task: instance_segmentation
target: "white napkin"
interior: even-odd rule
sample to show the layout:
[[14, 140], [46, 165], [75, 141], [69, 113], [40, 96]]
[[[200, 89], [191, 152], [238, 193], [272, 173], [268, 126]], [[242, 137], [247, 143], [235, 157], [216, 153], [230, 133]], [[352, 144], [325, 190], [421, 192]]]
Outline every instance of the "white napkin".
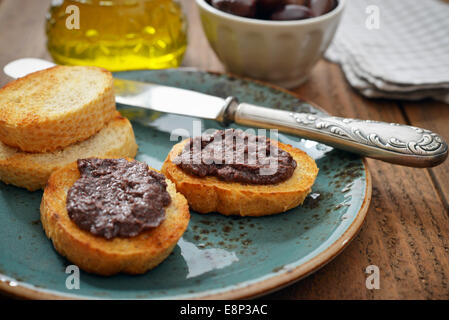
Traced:
[[333, 42], [325, 54], [326, 58], [340, 64], [349, 83], [367, 97], [380, 97], [398, 99], [416, 100], [429, 97], [449, 103], [449, 3], [444, 0], [347, 0], [347, 5], [339, 28]]

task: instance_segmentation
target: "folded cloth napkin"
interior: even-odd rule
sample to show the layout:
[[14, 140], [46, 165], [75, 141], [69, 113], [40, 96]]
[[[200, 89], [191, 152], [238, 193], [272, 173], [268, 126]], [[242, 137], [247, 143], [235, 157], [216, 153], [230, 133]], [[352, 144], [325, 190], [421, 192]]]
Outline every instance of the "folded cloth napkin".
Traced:
[[449, 2], [445, 0], [347, 0], [347, 5], [341, 23], [334, 40], [324, 56], [328, 59], [340, 64], [349, 83], [367, 97], [378, 97], [398, 99], [417, 100], [429, 97], [449, 103]]

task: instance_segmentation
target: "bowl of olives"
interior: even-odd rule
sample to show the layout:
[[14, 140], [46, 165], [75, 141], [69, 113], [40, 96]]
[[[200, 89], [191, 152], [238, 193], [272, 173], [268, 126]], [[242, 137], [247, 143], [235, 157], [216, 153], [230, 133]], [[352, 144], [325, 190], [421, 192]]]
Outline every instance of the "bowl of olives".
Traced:
[[226, 68], [228, 72], [269, 82], [288, 88], [294, 88], [306, 81], [311, 70], [327, 49], [337, 29], [346, 0], [196, 0], [203, 28], [210, 45]]

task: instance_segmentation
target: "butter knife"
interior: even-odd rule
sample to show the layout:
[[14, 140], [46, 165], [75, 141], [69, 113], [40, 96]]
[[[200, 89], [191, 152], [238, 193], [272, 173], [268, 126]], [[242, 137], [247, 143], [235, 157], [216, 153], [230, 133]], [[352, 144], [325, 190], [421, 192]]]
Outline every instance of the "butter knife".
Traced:
[[[296, 135], [368, 157], [396, 164], [417, 167], [432, 167], [441, 163], [448, 157], [448, 146], [441, 136], [426, 129], [400, 124], [368, 120], [363, 120], [285, 111], [253, 105], [243, 102], [239, 102], [237, 98], [231, 96], [225, 99], [189, 90], [155, 84], [115, 78], [114, 84], [117, 103], [162, 112], [214, 120], [226, 124], [234, 122], [238, 124], [251, 127], [272, 128], [284, 132]], [[28, 58], [13, 61], [4, 67], [4, 72], [12, 78], [19, 78], [33, 72], [55, 66], [51, 62], [39, 59]]]

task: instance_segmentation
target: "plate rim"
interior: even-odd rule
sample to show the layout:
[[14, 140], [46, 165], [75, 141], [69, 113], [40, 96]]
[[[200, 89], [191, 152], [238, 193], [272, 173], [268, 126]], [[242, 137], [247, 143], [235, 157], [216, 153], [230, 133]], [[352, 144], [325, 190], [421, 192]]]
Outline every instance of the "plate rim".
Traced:
[[[187, 299], [198, 300], [221, 300], [244, 299], [256, 298], [284, 288], [298, 281], [319, 270], [339, 255], [352, 241], [356, 237], [364, 223], [371, 202], [372, 190], [372, 181], [366, 158], [361, 157], [365, 172], [365, 196], [361, 206], [354, 220], [341, 236], [323, 251], [311, 259], [299, 265], [294, 268], [269, 278], [251, 283], [244, 287], [232, 288], [223, 292], [213, 293], [202, 293]], [[77, 300], [96, 299], [92, 297], [78, 296], [63, 293], [57, 294], [53, 290], [29, 288], [18, 283], [12, 287], [10, 283], [16, 280], [9, 276], [0, 273], [0, 278], [11, 279], [13, 280], [0, 280], [0, 292], [19, 298], [42, 300]], [[306, 103], [327, 114], [327, 111], [316, 104], [303, 99], [296, 93], [273, 84], [245, 77], [235, 75], [228, 72], [206, 71], [188, 67], [182, 68], [166, 69], [164, 71], [192, 71], [248, 81], [286, 93], [301, 101]], [[132, 70], [123, 72], [138, 71], [162, 71], [160, 70]]]
[[365, 189], [365, 196], [363, 200], [362, 205], [357, 214], [354, 220], [344, 233], [327, 248], [323, 251], [311, 259], [296, 267], [280, 274], [261, 281], [249, 284], [245, 287], [231, 289], [225, 292], [205, 295], [194, 299], [208, 299], [217, 300], [240, 299], [250, 299], [259, 297], [282, 289], [298, 281], [319, 270], [339, 255], [352, 241], [358, 234], [364, 222], [370, 205], [372, 193], [372, 186], [371, 175], [369, 171], [366, 159], [362, 158], [365, 171], [366, 180]]

